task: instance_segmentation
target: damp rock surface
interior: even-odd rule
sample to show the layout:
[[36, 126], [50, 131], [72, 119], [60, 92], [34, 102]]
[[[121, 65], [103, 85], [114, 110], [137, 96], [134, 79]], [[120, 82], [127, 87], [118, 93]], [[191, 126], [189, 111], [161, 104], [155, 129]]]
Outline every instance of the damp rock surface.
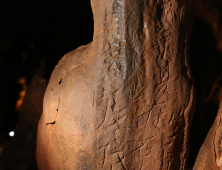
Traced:
[[194, 86], [189, 64], [189, 44], [191, 31], [196, 8], [196, 1], [192, 0], [183, 1], [175, 0], [171, 1], [125, 0], [91, 0], [95, 24], [93, 42], [68, 53], [59, 62], [52, 74], [44, 97], [43, 112], [38, 127], [37, 150], [37, 161], [39, 170], [76, 169], [97, 170], [101, 169], [124, 170], [144, 170], [148, 169], [157, 170], [185, 170], [187, 165], [189, 145], [189, 135], [194, 109]]

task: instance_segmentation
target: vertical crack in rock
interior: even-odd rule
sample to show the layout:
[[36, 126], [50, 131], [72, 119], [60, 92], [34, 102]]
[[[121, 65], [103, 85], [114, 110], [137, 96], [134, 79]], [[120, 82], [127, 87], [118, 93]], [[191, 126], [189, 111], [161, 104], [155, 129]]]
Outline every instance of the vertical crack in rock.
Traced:
[[60, 85], [62, 82], [62, 78], [59, 82]]

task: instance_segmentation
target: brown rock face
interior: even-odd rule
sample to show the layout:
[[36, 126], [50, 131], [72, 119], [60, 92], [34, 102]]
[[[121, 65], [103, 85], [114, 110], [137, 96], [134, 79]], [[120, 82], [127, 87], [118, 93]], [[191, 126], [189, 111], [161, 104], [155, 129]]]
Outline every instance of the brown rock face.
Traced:
[[35, 76], [32, 80], [29, 85], [25, 96], [23, 102], [21, 109], [21, 114], [17, 123], [15, 131], [15, 135], [12, 141], [8, 147], [3, 151], [3, 155], [0, 158], [0, 170], [37, 170], [36, 157], [35, 158], [36, 152], [37, 129], [37, 128], [40, 117], [42, 113], [43, 103], [43, 98], [48, 82], [44, 79], [39, 76]]
[[139, 169], [146, 170], [185, 169], [188, 157], [189, 141], [189, 134], [194, 108], [194, 88], [189, 63], [189, 40], [197, 2], [193, 0], [182, 1], [176, 0], [171, 1], [157, 0], [142, 0], [138, 1], [132, 0], [91, 0], [94, 16], [95, 25], [93, 42], [87, 46], [83, 46], [65, 55], [58, 64], [52, 74], [44, 99], [43, 113], [39, 123], [37, 145], [37, 161], [39, 170], [74, 169], [89, 169], [96, 170], [100, 169], [127, 170]]

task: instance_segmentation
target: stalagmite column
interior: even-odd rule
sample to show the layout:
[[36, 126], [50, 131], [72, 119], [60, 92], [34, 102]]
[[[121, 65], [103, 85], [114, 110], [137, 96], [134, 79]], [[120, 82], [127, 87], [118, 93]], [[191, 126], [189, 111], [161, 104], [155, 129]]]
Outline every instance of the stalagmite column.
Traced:
[[194, 108], [194, 88], [189, 63], [189, 42], [193, 20], [195, 16], [196, 0], [173, 0], [169, 1], [163, 0], [91, 0], [95, 23], [93, 43], [83, 46], [65, 55], [58, 64], [52, 74], [44, 99], [43, 114], [39, 123], [37, 147], [37, 162], [40, 170], [55, 170], [60, 169], [91, 170], [108, 169], [117, 170], [167, 170], [185, 169], [187, 164], [189, 145], [189, 134]]

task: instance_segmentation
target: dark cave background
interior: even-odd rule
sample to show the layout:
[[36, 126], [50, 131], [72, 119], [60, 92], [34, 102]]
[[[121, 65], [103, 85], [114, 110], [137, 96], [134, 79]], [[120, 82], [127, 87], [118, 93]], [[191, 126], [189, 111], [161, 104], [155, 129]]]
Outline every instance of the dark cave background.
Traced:
[[[14, 130], [17, 121], [19, 117], [19, 111], [15, 106], [20, 96], [21, 91], [29, 84], [33, 76], [37, 74], [47, 79], [49, 79], [54, 67], [64, 54], [82, 45], [86, 45], [92, 41], [93, 33], [93, 17], [90, 4], [90, 0], [85, 1], [53, 0], [10, 0], [6, 1], [0, 1], [0, 154], [5, 146], [10, 143], [11, 139], [9, 132]], [[221, 78], [222, 66], [222, 4], [221, 0], [199, 0], [197, 16], [195, 21], [191, 40], [190, 55], [191, 66], [195, 82], [197, 98], [196, 103], [196, 110], [192, 127], [190, 143], [191, 144], [188, 168], [192, 168], [199, 150], [207, 134], [215, 119], [221, 99], [220, 92], [222, 84]], [[26, 81], [21, 83], [21, 79]]]
[[22, 84], [18, 82], [20, 78], [25, 78], [27, 86], [35, 74], [39, 74], [45, 78], [49, 79], [54, 67], [64, 54], [76, 48], [81, 45], [85, 45], [92, 41], [93, 29], [93, 17], [89, 0], [87, 1], [73, 1], [65, 0], [61, 1], [43, 0], [10, 0], [6, 1], [0, 1], [0, 141], [10, 140], [8, 133], [14, 129], [20, 113], [15, 109], [16, 102], [19, 98], [19, 94], [23, 89]]

